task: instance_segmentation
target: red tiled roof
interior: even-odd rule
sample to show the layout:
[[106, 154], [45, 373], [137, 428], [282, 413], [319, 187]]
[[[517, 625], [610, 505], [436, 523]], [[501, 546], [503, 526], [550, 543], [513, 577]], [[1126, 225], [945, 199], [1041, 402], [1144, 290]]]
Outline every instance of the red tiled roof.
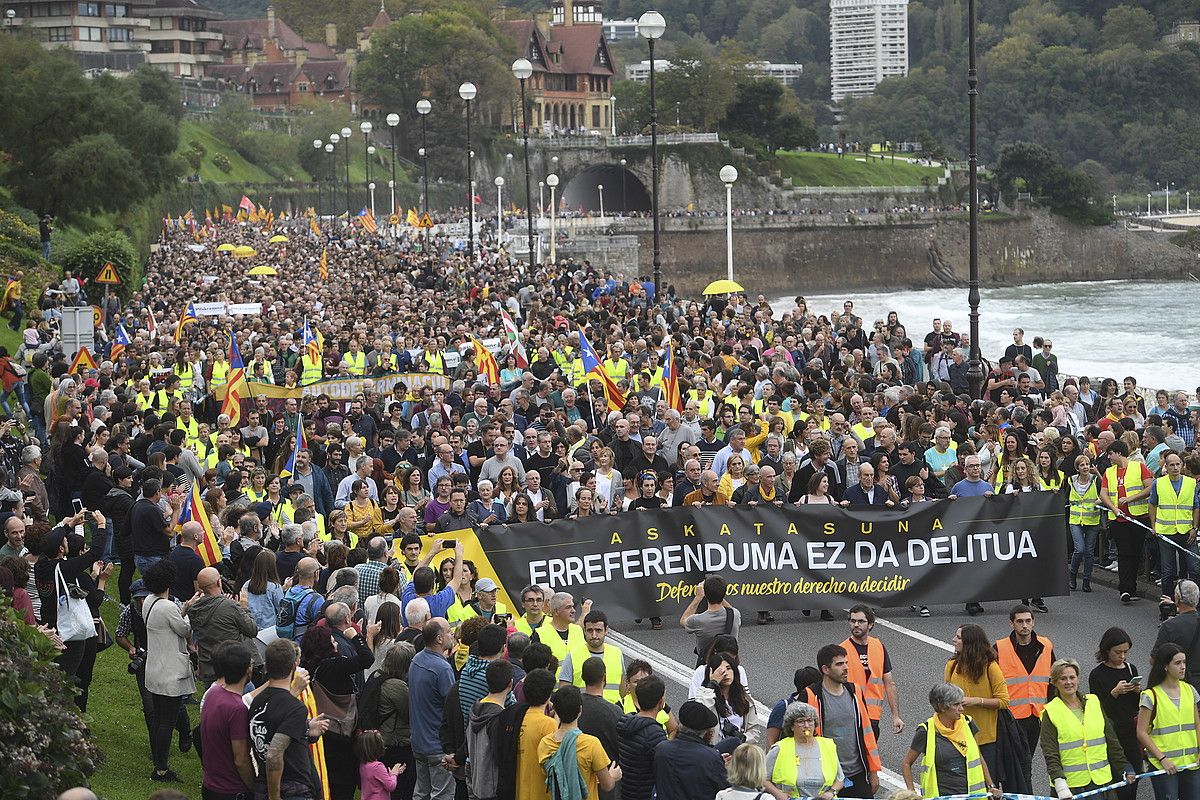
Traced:
[[[529, 57], [531, 40], [536, 38], [547, 57], [544, 65], [530, 58], [535, 69], [553, 73], [576, 74], [613, 75], [612, 60], [604, 39], [602, 26], [598, 24], [580, 24], [569, 26], [551, 26], [549, 40], [545, 38], [532, 20], [506, 20], [499, 23], [500, 30], [512, 40], [521, 57]], [[602, 48], [608, 65], [599, 65], [597, 54]], [[557, 63], [548, 56], [562, 54]]]
[[[230, 19], [211, 22], [209, 27], [222, 33], [224, 37], [224, 47], [233, 50], [263, 51], [268, 32], [268, 19], [262, 17], [256, 19]], [[306, 42], [289, 26], [283, 20], [276, 18], [276, 34], [281, 48], [285, 50], [307, 50], [311, 58], [322, 59], [335, 59], [335, 52], [323, 42]]]
[[[343, 91], [350, 87], [352, 71], [347, 61], [335, 60], [309, 60], [299, 66], [292, 62], [259, 63], [248, 68], [239, 64], [212, 65], [205, 71], [209, 76], [228, 81], [236, 85], [244, 86], [252, 80], [257, 84], [256, 94], [270, 94], [277, 78], [280, 93], [289, 92], [291, 85], [302, 79], [318, 91]], [[327, 84], [327, 76], [332, 76], [332, 82]]]

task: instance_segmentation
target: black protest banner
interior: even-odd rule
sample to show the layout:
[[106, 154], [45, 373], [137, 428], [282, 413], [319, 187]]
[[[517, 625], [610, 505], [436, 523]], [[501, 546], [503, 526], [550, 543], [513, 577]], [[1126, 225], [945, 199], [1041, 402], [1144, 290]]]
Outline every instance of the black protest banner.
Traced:
[[720, 574], [730, 582], [729, 601], [746, 611], [833, 608], [857, 601], [883, 607], [991, 601], [1066, 594], [1067, 536], [1062, 495], [1051, 491], [983, 498], [964, 498], [917, 504], [908, 509], [846, 508], [835, 506], [758, 506], [673, 508], [542, 524], [491, 526], [477, 537], [497, 575], [516, 603], [521, 586], [535, 582], [591, 600], [612, 616], [668, 616], [690, 602], [696, 584], [707, 574]]

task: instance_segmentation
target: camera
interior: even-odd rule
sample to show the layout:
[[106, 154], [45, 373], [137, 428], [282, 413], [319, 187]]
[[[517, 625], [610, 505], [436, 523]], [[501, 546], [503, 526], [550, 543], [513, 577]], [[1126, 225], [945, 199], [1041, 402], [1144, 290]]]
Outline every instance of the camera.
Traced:
[[135, 656], [130, 661], [127, 667], [129, 674], [135, 675], [144, 670], [146, 662], [146, 650], [142, 648], [138, 648]]

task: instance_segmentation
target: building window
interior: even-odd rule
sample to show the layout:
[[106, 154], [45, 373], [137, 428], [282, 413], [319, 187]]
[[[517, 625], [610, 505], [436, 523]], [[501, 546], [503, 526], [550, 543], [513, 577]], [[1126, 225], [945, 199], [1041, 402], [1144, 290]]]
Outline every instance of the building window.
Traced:
[[309, 92], [309, 85], [306, 83], [298, 83], [298, 92]]
[[128, 7], [126, 4], [112, 3], [106, 3], [104, 6], [104, 16], [114, 18], [123, 18], [128, 17]]
[[119, 27], [110, 27], [108, 30], [108, 40], [111, 42], [127, 42], [132, 41], [133, 37], [131, 28]]
[[206, 20], [197, 18], [181, 18], [179, 24], [181, 30], [198, 32], [206, 30]]
[[58, 16], [71, 16], [72, 12], [72, 4], [68, 2], [51, 2], [46, 5], [46, 11], [45, 16], [55, 17]]
[[206, 42], [201, 41], [192, 43], [192, 53], [196, 55], [201, 55], [205, 54], [206, 50]]
[[102, 29], [97, 27], [82, 27], [78, 29], [78, 41], [98, 42], [102, 41]]
[[601, 127], [600, 122], [600, 106], [592, 106], [592, 122], [591, 127], [597, 129]]
[[193, 51], [192, 42], [184, 40], [180, 40], [178, 43], [178, 52], [184, 54], [191, 54]]
[[100, 4], [96, 2], [77, 2], [77, 13], [79, 16], [92, 17], [100, 17]]
[[150, 52], [153, 54], [168, 54], [174, 52], [174, 42], [169, 40], [155, 40], [150, 42]]
[[48, 39], [49, 42], [68, 42], [72, 40], [71, 31], [71, 27], [53, 27], [47, 29]]

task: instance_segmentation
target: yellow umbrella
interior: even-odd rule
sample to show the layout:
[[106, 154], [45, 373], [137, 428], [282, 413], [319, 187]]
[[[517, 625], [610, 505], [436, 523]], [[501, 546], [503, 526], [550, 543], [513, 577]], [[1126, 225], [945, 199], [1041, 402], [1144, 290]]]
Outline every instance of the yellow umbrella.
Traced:
[[265, 265], [261, 265], [253, 268], [248, 272], [249, 275], [258, 276], [275, 276], [278, 274], [275, 268]]
[[703, 295], [707, 296], [745, 291], [741, 285], [734, 281], [726, 279], [722, 279], [711, 282], [703, 291]]
[[289, 238], [281, 234], [277, 234], [269, 239], [269, 243], [275, 243], [288, 242]]
[[236, 250], [235, 246], [231, 243], [224, 243], [215, 248], [219, 251], [226, 252]]
[[233, 251], [234, 256], [240, 258], [247, 258], [257, 254], [255, 249], [247, 245], [237, 246]]

